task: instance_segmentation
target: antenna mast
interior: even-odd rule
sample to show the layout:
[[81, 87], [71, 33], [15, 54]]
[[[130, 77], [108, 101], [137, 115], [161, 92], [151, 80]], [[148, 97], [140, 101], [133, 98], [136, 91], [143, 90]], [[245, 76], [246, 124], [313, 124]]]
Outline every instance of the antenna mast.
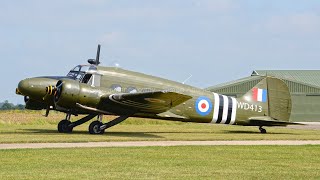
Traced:
[[97, 49], [96, 61], [96, 65], [99, 65], [100, 63], [100, 50], [101, 46], [99, 43]]

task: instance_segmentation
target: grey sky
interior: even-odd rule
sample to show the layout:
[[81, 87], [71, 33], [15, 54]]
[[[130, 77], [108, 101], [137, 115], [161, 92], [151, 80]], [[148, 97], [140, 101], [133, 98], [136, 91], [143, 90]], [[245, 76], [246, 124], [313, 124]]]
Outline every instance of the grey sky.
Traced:
[[14, 103], [21, 103], [23, 98], [14, 94], [18, 81], [27, 77], [47, 75], [64, 75], [74, 66], [78, 64], [85, 64], [88, 58], [94, 58], [97, 44], [102, 43], [101, 58], [103, 65], [111, 66], [118, 62], [122, 68], [142, 72], [182, 82], [192, 73], [193, 77], [187, 83], [199, 87], [206, 87], [245, 76], [249, 75], [253, 69], [319, 69], [320, 45], [320, 1], [314, 0], [305, 1], [291, 0], [267, 0], [263, 1], [255, 0], [165, 0], [161, 1], [141, 0], [113, 0], [43, 1], [39, 0], [17, 1], [0, 1], [0, 51], [2, 67], [0, 74], [2, 78], [0, 93], [0, 101], [8, 100]]

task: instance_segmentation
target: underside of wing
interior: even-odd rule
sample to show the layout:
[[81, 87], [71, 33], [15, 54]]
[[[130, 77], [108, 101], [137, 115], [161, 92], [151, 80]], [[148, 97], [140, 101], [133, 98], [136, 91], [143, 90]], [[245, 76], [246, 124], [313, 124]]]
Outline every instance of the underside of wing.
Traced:
[[116, 107], [118, 108], [126, 110], [130, 109], [132, 111], [136, 113], [148, 113], [157, 114], [165, 112], [178, 105], [192, 98], [191, 96], [186, 95], [174, 92], [168, 92], [159, 91], [155, 92], [137, 93], [117, 94], [113, 94], [108, 97], [109, 100], [113, 102]]
[[168, 111], [166, 112], [165, 112], [157, 114], [158, 117], [163, 118], [168, 118], [183, 119], [188, 119], [186, 117], [174, 114], [173, 112]]

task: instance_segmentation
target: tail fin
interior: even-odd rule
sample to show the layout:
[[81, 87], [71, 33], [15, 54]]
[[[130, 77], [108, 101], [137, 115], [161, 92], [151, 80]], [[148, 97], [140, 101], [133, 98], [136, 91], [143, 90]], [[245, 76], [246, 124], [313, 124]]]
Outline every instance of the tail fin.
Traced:
[[288, 122], [291, 114], [291, 110], [292, 106], [291, 97], [288, 87], [282, 80], [272, 77], [267, 77], [262, 80], [254, 87], [242, 97], [240, 98], [242, 102], [247, 102], [251, 104], [255, 104], [261, 107], [261, 111], [258, 111], [259, 114], [254, 115], [255, 116], [257, 115], [256, 120], [273, 120], [284, 121]]

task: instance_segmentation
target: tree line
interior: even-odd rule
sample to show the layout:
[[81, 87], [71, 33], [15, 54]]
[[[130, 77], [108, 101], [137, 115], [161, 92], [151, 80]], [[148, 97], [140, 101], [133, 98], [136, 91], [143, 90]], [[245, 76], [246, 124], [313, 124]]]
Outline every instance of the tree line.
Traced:
[[3, 102], [0, 102], [0, 110], [21, 110], [25, 109], [25, 105], [19, 104], [15, 105], [12, 103], [11, 103], [7, 100]]

